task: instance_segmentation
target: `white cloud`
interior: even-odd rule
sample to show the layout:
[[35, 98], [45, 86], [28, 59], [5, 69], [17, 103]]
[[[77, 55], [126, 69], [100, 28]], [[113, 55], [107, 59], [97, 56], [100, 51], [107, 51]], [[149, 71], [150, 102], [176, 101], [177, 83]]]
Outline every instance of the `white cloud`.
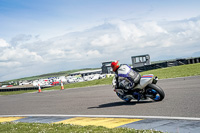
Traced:
[[106, 34], [104, 35], [103, 35], [96, 39], [94, 39], [91, 43], [92, 46], [101, 46], [99, 47], [103, 46], [106, 46], [111, 45], [117, 42], [118, 41], [116, 36], [115, 36], [111, 34], [112, 35]]
[[143, 32], [144, 30], [146, 34], [147, 32], [149, 36], [150, 35], [153, 33], [153, 34], [158, 33], [158, 34], [163, 33], [167, 34], [168, 33], [165, 29], [158, 25], [158, 23], [154, 21], [149, 21], [151, 22], [144, 22], [142, 25]]
[[138, 28], [140, 27], [137, 27], [134, 23], [130, 23], [125, 21], [116, 21], [112, 23], [114, 24], [118, 27], [116, 28], [119, 28], [121, 36], [126, 40], [131, 39], [136, 41], [136, 40], [145, 35], [147, 34], [143, 31], [141, 31], [143, 30]]
[[65, 58], [66, 56], [64, 51], [60, 49], [49, 49], [48, 54], [49, 52], [48, 56], [49, 54], [49, 59], [54, 58]]
[[11, 46], [5, 41], [5, 40], [0, 38], [0, 48], [7, 47]]
[[3, 61], [9, 60], [7, 61], [11, 61], [15, 60], [13, 61], [26, 62], [34, 62], [41, 61], [43, 60], [41, 56], [37, 55], [35, 52], [31, 52], [27, 49], [13, 48], [14, 47], [10, 48], [8, 50], [8, 48], [2, 51], [1, 55], [0, 60], [5, 60]]
[[3, 67], [9, 68], [14, 66], [17, 67], [21, 66], [21, 63], [16, 61], [12, 61], [8, 62], [0, 62], [0, 68]]
[[101, 56], [101, 55], [98, 50], [90, 50], [87, 52], [87, 56], [91, 57], [92, 58], [97, 58]]
[[[195, 53], [199, 52], [200, 46], [200, 17], [195, 17], [197, 18], [179, 21], [147, 21], [137, 22], [125, 20], [109, 21], [100, 25], [83, 31], [70, 33], [43, 41], [33, 35], [20, 35], [11, 40], [11, 44], [0, 38], [0, 66], [2, 75], [5, 75], [5, 69], [7, 73], [11, 68], [13, 71], [17, 70], [21, 72], [20, 76], [36, 75], [44, 72], [48, 72], [66, 70], [85, 67], [101, 67], [101, 62], [116, 59], [120, 60], [123, 63], [131, 64], [131, 56], [145, 54], [150, 54], [152, 60], [158, 60], [192, 56]], [[0, 77], [0, 81], [6, 79], [15, 77], [7, 77]], [[28, 68], [31, 71], [27, 71]]]

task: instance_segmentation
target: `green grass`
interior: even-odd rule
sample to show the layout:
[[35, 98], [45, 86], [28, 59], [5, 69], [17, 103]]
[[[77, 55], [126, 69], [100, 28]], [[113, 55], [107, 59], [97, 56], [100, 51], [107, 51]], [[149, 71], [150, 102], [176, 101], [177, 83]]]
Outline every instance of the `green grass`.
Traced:
[[20, 123], [9, 122], [5, 122], [7, 123], [0, 123], [0, 133], [47, 133], [57, 133], [55, 132], [62, 133], [163, 133], [159, 131], [149, 130], [138, 130], [126, 128], [115, 128], [111, 129], [100, 126], [83, 126], [64, 124], [54, 124], [28, 123], [24, 123], [18, 122]]
[[[159, 79], [174, 78], [180, 77], [195, 76], [200, 75], [200, 63], [195, 63], [197, 64], [193, 64], [178, 66], [170, 67], [158, 69], [143, 72], [139, 73], [142, 75], [149, 74], [154, 74], [154, 76], [158, 76]], [[64, 85], [65, 90], [66, 89], [71, 88], [85, 87], [97, 85], [107, 85], [112, 83], [112, 78], [105, 78], [107, 79], [102, 79], [90, 81], [83, 82], [77, 83], [73, 83]], [[37, 92], [37, 90], [29, 90], [25, 91], [20, 91], [4, 92], [0, 92], [0, 95], [11, 95], [24, 93], [31, 92]], [[42, 91], [49, 90], [59, 90], [62, 88], [59, 86], [55, 86], [50, 88], [42, 89]]]
[[150, 74], [155, 74], [153, 75], [158, 76], [159, 80], [160, 79], [175, 78], [180, 77], [195, 76], [200, 75], [200, 63], [195, 63], [197, 64], [192, 64], [177, 66], [164, 68], [158, 69], [142, 72], [141, 75]]
[[36, 92], [38, 90], [23, 90], [19, 91], [12, 91], [0, 92], [0, 95], [12, 95], [25, 93]]

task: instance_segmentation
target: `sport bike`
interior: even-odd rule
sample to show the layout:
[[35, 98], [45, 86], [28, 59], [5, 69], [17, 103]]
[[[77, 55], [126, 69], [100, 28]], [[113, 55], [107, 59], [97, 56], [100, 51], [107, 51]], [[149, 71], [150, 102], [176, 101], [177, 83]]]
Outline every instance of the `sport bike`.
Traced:
[[149, 98], [155, 101], [162, 101], [164, 99], [165, 95], [165, 94], [161, 87], [157, 86], [156, 84], [158, 80], [159, 79], [152, 74], [148, 74], [150, 75], [143, 75], [140, 80], [140, 81], [134, 88], [130, 89], [117, 89], [116, 86], [116, 80], [114, 76], [112, 83], [114, 90], [119, 98], [127, 102], [129, 102], [133, 99], [138, 101], [142, 100], [149, 99]]

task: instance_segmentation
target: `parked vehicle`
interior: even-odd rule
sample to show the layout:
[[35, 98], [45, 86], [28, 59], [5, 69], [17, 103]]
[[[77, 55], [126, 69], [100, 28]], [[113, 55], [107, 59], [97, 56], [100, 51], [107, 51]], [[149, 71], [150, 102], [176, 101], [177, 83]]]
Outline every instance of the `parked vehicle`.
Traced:
[[6, 87], [13, 87], [13, 85], [9, 85]]
[[85, 80], [81, 77], [77, 77], [76, 82], [83, 82]]
[[72, 76], [68, 76], [67, 79], [68, 84], [69, 83], [73, 83], [76, 82], [77, 78], [77, 77]]
[[99, 79], [103, 79], [106, 78], [106, 74], [101, 74], [99, 77]]
[[28, 81], [24, 80], [26, 81], [21, 81], [20, 80], [19, 85], [25, 85], [32, 84], [32, 81]]
[[55, 85], [59, 85], [61, 83], [58, 81], [54, 81], [50, 83], [50, 85], [55, 86]]
[[37, 85], [44, 86], [52, 86], [50, 85], [51, 81], [50, 79], [41, 79], [33, 81], [33, 86], [39, 86]]
[[9, 85], [2, 85], [1, 87], [5, 88], [6, 87]]
[[65, 76], [61, 76], [57, 78], [59, 79], [56, 81], [62, 81], [63, 83], [67, 83], [67, 80]]

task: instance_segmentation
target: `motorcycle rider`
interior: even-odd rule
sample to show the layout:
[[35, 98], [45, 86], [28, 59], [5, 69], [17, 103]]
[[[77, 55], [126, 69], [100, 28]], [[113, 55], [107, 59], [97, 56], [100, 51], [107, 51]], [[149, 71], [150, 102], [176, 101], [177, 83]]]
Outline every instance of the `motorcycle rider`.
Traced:
[[117, 61], [113, 61], [112, 63], [111, 61], [111, 66], [113, 70], [115, 73], [116, 84], [116, 88], [114, 89], [122, 89], [123, 91], [123, 92], [119, 93], [120, 97], [121, 98], [127, 101], [129, 99], [125, 99], [124, 96], [126, 95], [124, 95], [124, 91], [127, 92], [125, 91], [132, 90], [137, 83], [139, 83], [140, 79], [141, 79], [141, 75], [135, 71], [131, 69], [131, 67], [126, 64], [122, 65]]

